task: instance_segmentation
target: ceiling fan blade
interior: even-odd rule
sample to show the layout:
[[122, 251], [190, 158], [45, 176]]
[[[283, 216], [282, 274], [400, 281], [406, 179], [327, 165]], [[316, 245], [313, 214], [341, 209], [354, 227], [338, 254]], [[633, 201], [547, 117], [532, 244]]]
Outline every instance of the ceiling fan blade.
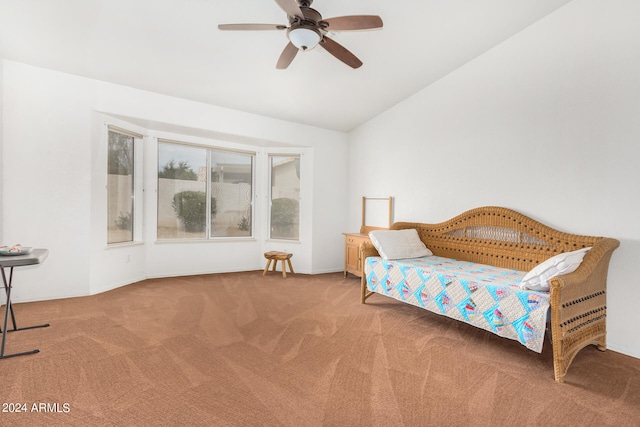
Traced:
[[294, 17], [294, 16], [298, 17], [302, 19], [305, 18], [300, 8], [295, 0], [275, 0], [279, 7], [286, 12], [288, 16]]
[[294, 46], [290, 41], [284, 49], [279, 58], [276, 67], [278, 69], [286, 69], [291, 63], [295, 57], [298, 51], [298, 48]]
[[284, 25], [270, 24], [221, 24], [217, 26], [219, 30], [232, 31], [260, 31], [279, 30], [283, 30], [288, 27]]
[[331, 39], [326, 36], [325, 35], [320, 43], [322, 47], [335, 57], [346, 64], [355, 69], [360, 67], [363, 63], [359, 59], [343, 46]]
[[326, 19], [323, 21], [329, 24], [327, 30], [330, 31], [366, 30], [382, 28], [383, 22], [380, 16], [372, 15], [355, 15], [351, 16], [343, 16]]

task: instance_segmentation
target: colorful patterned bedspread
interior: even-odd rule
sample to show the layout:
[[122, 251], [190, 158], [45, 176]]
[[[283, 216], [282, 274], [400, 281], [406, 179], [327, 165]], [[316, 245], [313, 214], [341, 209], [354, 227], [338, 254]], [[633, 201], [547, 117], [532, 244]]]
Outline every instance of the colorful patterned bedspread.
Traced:
[[510, 339], [517, 340], [528, 348], [539, 353], [542, 351], [549, 303], [549, 294], [540, 292], [521, 290], [518, 285], [526, 272], [501, 268], [435, 256], [391, 261], [386, 261], [379, 257], [366, 258], [365, 273], [369, 290], [389, 296], [401, 301], [459, 320]]

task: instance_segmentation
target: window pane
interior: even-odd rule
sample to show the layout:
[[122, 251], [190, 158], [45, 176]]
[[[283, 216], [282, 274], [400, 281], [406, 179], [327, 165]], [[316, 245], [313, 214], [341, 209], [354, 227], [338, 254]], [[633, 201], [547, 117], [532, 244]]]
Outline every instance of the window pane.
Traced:
[[158, 239], [179, 238], [206, 238], [206, 151], [202, 148], [183, 146], [161, 142], [158, 146]]
[[211, 237], [252, 236], [252, 231], [251, 223], [252, 219], [252, 185], [253, 155], [247, 154], [227, 152], [218, 150], [210, 150], [211, 161], [211, 196], [212, 200], [211, 219]]
[[108, 243], [133, 242], [133, 191], [134, 187], [133, 176], [134, 155], [133, 151], [134, 137], [109, 130], [108, 135], [108, 168], [107, 197], [108, 210], [107, 217], [108, 224], [107, 237]]
[[270, 237], [273, 239], [280, 239], [299, 240], [299, 211], [300, 189], [300, 158], [297, 156], [270, 156], [271, 182], [271, 204], [270, 227]]

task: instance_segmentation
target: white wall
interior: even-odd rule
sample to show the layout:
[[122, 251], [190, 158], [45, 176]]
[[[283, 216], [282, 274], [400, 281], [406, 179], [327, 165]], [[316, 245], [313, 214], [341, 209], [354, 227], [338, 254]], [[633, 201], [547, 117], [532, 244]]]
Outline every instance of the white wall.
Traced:
[[[267, 118], [79, 77], [5, 60], [3, 64], [3, 130], [4, 168], [2, 179], [5, 190], [3, 198], [5, 241], [50, 249], [49, 259], [40, 266], [19, 269], [16, 273], [15, 302], [83, 295], [99, 292], [149, 277], [259, 269], [264, 267], [262, 254], [265, 250], [286, 249], [294, 253], [293, 263], [297, 273], [313, 273], [342, 270], [342, 233], [346, 226], [346, 168], [337, 169], [317, 180], [317, 162], [330, 157], [347, 158], [347, 134]], [[219, 242], [158, 244], [155, 240], [157, 137], [168, 137], [208, 145], [257, 150], [261, 159], [274, 147], [303, 152], [301, 172], [308, 183], [303, 196], [309, 198], [302, 220], [301, 242], [295, 245], [266, 241], [261, 226], [257, 225], [256, 239]], [[106, 152], [105, 125], [107, 121], [122, 126], [129, 122], [135, 123], [134, 131], [144, 130], [145, 223], [144, 244], [106, 249]], [[258, 190], [256, 208], [258, 216], [263, 212], [266, 187]], [[319, 250], [313, 242], [316, 235], [336, 250]], [[313, 210], [313, 206], [325, 206], [326, 212]], [[264, 173], [266, 169], [258, 165], [256, 174]]]
[[3, 65], [3, 89], [4, 93], [3, 130], [4, 169], [2, 178], [4, 187], [3, 200], [4, 241], [42, 248], [52, 250], [48, 260], [40, 267], [21, 268], [16, 271], [14, 297], [16, 302], [27, 299], [42, 299], [87, 294], [89, 287], [90, 245], [90, 202], [92, 121], [91, 110], [83, 107], [91, 104], [95, 91], [91, 81], [53, 73], [5, 61]]
[[640, 257], [640, 224], [636, 218], [640, 207], [640, 89], [640, 2], [633, 0], [576, 0], [352, 132], [350, 154], [350, 226], [355, 230], [359, 216], [359, 197], [364, 194], [392, 194], [395, 198], [395, 221], [440, 222], [471, 208], [487, 205], [505, 206], [524, 213], [546, 224], [567, 232], [612, 237], [621, 240], [621, 247], [613, 254], [608, 281], [608, 345], [612, 349], [640, 358], [640, 338], [634, 321], [640, 296], [637, 262]]

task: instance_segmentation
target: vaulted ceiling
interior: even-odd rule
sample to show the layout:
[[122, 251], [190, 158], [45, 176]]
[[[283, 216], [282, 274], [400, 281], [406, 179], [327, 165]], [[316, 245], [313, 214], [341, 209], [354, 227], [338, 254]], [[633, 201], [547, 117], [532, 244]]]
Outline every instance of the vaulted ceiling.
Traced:
[[350, 68], [321, 48], [299, 53], [287, 70], [276, 70], [275, 65], [288, 40], [284, 31], [222, 32], [216, 27], [222, 23], [260, 23], [287, 24], [286, 13], [272, 0], [0, 0], [0, 56], [7, 59], [73, 74], [285, 120], [341, 131], [351, 130], [492, 48], [570, 1], [561, 0], [406, 0], [401, 2], [386, 0], [315, 0], [312, 5], [325, 18], [348, 15], [380, 15], [384, 23], [383, 30], [332, 33], [331, 37], [360, 58], [365, 65], [357, 69]]

